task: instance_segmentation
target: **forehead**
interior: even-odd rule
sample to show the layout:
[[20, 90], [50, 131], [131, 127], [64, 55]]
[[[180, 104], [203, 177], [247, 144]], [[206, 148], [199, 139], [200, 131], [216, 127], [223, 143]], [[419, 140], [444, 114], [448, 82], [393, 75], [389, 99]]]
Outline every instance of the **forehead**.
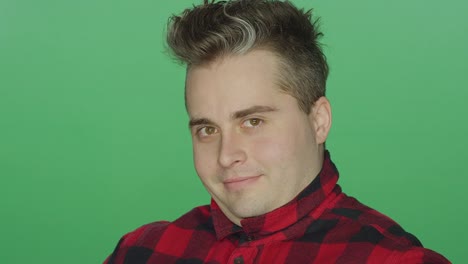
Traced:
[[234, 111], [260, 104], [273, 103], [276, 96], [282, 93], [277, 83], [278, 77], [278, 64], [277, 57], [271, 52], [264, 50], [254, 50], [244, 55], [226, 56], [219, 59], [206, 65], [194, 66], [188, 69], [186, 83], [186, 98], [187, 108], [189, 115], [209, 113], [215, 111], [227, 110]]

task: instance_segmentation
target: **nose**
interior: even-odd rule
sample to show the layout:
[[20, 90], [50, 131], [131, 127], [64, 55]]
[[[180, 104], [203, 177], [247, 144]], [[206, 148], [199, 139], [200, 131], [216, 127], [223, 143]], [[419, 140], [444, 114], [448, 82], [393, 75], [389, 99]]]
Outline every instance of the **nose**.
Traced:
[[246, 160], [247, 156], [244, 147], [243, 148], [242, 136], [236, 133], [226, 134], [226, 133], [222, 135], [219, 153], [218, 161], [221, 166], [227, 168], [235, 166], [241, 164]]

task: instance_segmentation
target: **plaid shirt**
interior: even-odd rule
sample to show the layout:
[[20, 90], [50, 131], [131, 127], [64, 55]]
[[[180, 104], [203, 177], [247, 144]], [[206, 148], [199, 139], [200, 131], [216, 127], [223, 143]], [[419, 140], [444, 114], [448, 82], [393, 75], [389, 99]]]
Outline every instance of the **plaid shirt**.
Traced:
[[110, 264], [177, 263], [177, 264], [220, 263], [289, 263], [293, 264], [314, 263], [450, 263], [446, 258], [430, 250], [423, 248], [417, 238], [406, 232], [394, 221], [382, 214], [345, 195], [337, 184], [338, 172], [327, 151], [322, 169], [317, 178], [293, 200], [280, 208], [261, 216], [243, 219], [240, 227], [232, 223], [222, 212], [216, 203], [212, 200], [211, 205], [197, 207], [173, 222], [156, 222], [141, 227], [125, 235], [119, 242], [115, 250], [103, 263]]

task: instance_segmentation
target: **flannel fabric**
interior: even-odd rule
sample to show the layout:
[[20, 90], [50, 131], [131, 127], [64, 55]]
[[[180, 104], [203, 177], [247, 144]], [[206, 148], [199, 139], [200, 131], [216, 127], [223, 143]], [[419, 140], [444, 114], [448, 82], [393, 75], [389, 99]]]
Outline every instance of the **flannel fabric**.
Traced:
[[451, 263], [436, 252], [424, 248], [416, 237], [405, 231], [394, 221], [382, 214], [362, 204], [355, 199], [344, 194], [337, 183], [338, 171], [326, 151], [322, 169], [318, 176], [297, 197], [287, 204], [267, 214], [242, 220], [241, 227], [234, 224], [224, 215], [216, 203], [212, 200], [210, 205], [197, 207], [173, 222], [157, 222], [145, 225], [122, 237], [115, 250], [103, 263], [111, 264], [175, 263], [179, 264], [226, 263], [286, 263], [291, 264], [314, 263], [396, 263]]

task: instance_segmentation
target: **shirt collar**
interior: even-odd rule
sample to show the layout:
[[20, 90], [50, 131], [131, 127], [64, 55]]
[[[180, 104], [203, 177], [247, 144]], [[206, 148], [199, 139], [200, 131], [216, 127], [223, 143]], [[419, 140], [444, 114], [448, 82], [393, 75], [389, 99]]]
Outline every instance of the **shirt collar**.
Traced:
[[339, 177], [339, 173], [334, 164], [331, 160], [329, 152], [325, 149], [324, 158], [321, 170], [315, 179], [291, 201], [283, 206], [263, 215], [248, 218], [241, 220], [242, 227], [235, 225], [227, 218], [213, 199], [211, 201], [211, 210], [215, 232], [218, 240], [220, 240], [232, 234], [243, 231], [250, 235], [257, 235], [264, 236], [284, 229], [292, 225], [318, 207], [333, 190], [334, 190]]

